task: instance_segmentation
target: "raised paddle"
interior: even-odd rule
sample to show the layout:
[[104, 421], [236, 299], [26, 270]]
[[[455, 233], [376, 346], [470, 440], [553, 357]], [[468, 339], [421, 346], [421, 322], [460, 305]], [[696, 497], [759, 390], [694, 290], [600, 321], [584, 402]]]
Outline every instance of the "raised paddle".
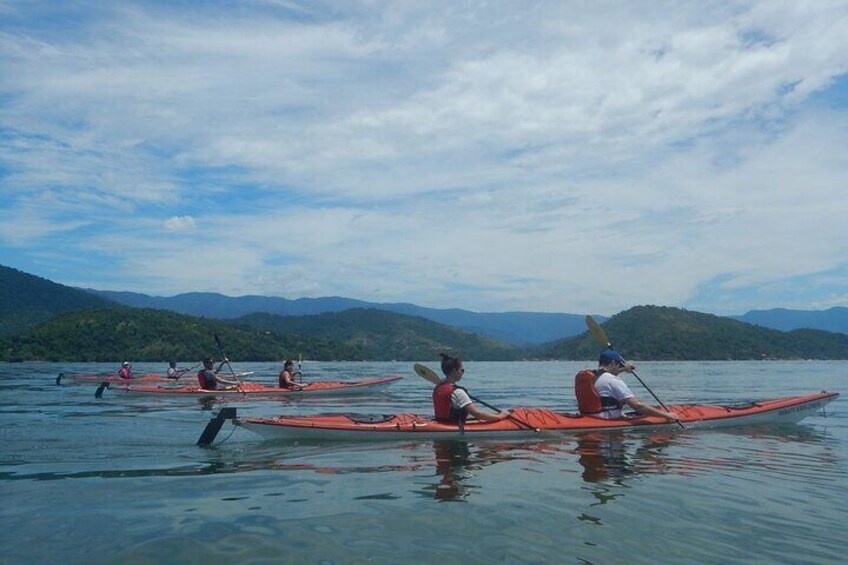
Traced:
[[[591, 315], [587, 315], [585, 320], [590, 333], [596, 341], [605, 347], [614, 350], [613, 346], [609, 341], [605, 331], [594, 319]], [[666, 412], [670, 411], [643, 380], [636, 374], [635, 370], [632, 370], [631, 373], [653, 397]], [[680, 427], [685, 429], [685, 426], [679, 420], [675, 420]]]
[[[428, 367], [417, 362], [413, 367], [416, 374], [435, 385], [439, 385], [442, 381], [434, 371]], [[539, 433], [540, 429], [531, 425], [524, 421], [512, 415], [506, 417], [527, 428]], [[501, 410], [469, 394], [469, 396], [473, 401], [483, 405], [497, 412], [501, 412]]]
[[230, 363], [226, 354], [223, 349], [221, 342], [217, 334], [213, 334], [220, 354], [223, 356], [223, 361], [228, 367], [232, 376], [237, 382], [239, 387], [243, 385], [243, 384], [233, 369]]
[[298, 366], [298, 375], [300, 379], [300, 384], [302, 384], [303, 380], [301, 368], [302, 359], [302, 355], [299, 351]]

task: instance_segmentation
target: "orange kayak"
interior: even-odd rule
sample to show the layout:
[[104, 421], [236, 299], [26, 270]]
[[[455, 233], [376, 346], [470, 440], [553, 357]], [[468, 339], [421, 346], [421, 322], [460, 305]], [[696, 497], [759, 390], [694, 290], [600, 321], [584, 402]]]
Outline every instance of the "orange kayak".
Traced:
[[[561, 413], [542, 408], [514, 408], [512, 417], [494, 422], [468, 421], [461, 431], [457, 425], [438, 422], [429, 417], [406, 413], [386, 416], [329, 415], [319, 416], [282, 416], [270, 418], [238, 418], [233, 408], [226, 418], [233, 418], [235, 424], [270, 439], [303, 440], [381, 440], [494, 438], [499, 439], [510, 438], [523, 439], [537, 437], [543, 434], [565, 434], [588, 431], [676, 428], [679, 424], [654, 416], [637, 416], [611, 420], [576, 414]], [[668, 406], [670, 410], [676, 413], [686, 428], [713, 428], [760, 424], [776, 424], [795, 423], [819, 410], [837, 397], [838, 393], [823, 392], [810, 395], [752, 402], [736, 405], [698, 405], [692, 404]]]
[[[63, 380], [67, 380], [80, 383], [112, 383], [135, 384], [173, 383], [186, 382], [192, 380], [196, 382], [196, 378], [194, 373], [184, 373], [181, 377], [175, 378], [170, 378], [165, 375], [156, 373], [147, 373], [133, 376], [133, 379], [125, 379], [120, 377], [113, 373], [70, 373], [60, 372], [56, 380], [56, 384], [61, 385]], [[235, 374], [240, 378], [253, 374], [253, 372], [243, 372]]]
[[124, 381], [109, 384], [112, 390], [130, 393], [181, 396], [214, 396], [218, 397], [249, 396], [282, 396], [289, 397], [354, 394], [379, 390], [401, 379], [400, 375], [358, 381], [321, 381], [304, 384], [302, 390], [292, 390], [258, 383], [246, 382], [236, 386], [211, 390], [201, 388], [197, 386], [152, 386], [128, 384]]
[[82, 383], [100, 383], [104, 382], [115, 383], [154, 383], [177, 382], [177, 379], [170, 379], [163, 375], [155, 373], [149, 373], [134, 376], [132, 379], [124, 379], [113, 373], [67, 373], [61, 372], [56, 379], [57, 386], [65, 380]]

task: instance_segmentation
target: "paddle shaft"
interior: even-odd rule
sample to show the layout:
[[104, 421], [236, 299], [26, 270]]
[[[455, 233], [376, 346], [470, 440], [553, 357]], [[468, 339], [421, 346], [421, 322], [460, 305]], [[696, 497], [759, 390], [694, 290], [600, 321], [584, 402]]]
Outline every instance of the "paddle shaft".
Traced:
[[[506, 417], [520, 425], [539, 433], [540, 429], [510, 414]], [[470, 399], [497, 412], [501, 412], [501, 410], [469, 394]]]
[[303, 381], [301, 366], [302, 360], [302, 355], [303, 354], [299, 353], [298, 364], [298, 374], [300, 382], [301, 385]]
[[[589, 333], [601, 344], [610, 349], [615, 349], [609, 341], [606, 333], [591, 315], [586, 315], [586, 323], [589, 329]], [[669, 410], [666, 406], [657, 396], [652, 390], [637, 374], [634, 370], [629, 371], [651, 395], [662, 408], [667, 412], [669, 412]], [[679, 420], [675, 420], [681, 428], [685, 429], [685, 426]]]
[[635, 371], [630, 371], [631, 373], [642, 385], [652, 396], [665, 411], [669, 411], [665, 404], [660, 400], [642, 379], [638, 376]]
[[237, 382], [239, 386], [243, 384], [233, 369], [228, 359], [228, 357], [224, 351], [219, 338], [217, 334], [213, 334], [220, 353], [223, 357], [223, 361], [228, 367], [232, 376]]

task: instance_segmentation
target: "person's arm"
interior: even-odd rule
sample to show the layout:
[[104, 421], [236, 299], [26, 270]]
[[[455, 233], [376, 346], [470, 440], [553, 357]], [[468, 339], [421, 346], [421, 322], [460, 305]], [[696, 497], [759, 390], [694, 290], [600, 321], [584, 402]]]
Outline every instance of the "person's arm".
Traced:
[[221, 377], [219, 374], [221, 370], [225, 364], [229, 364], [228, 358], [224, 357], [218, 367], [214, 372], [216, 381], [222, 384], [231, 385], [240, 385], [241, 383], [237, 380], [232, 380]]
[[241, 383], [235, 380], [226, 379], [216, 374], [215, 377], [216, 381], [219, 383], [227, 385], [240, 385]]
[[674, 414], [670, 412], [666, 412], [653, 407], [642, 402], [633, 396], [623, 402], [641, 414], [661, 417], [675, 421], [679, 418]]
[[511, 411], [502, 411], [495, 413], [479, 409], [474, 402], [465, 407], [468, 414], [481, 421], [498, 421], [507, 418], [511, 415]]

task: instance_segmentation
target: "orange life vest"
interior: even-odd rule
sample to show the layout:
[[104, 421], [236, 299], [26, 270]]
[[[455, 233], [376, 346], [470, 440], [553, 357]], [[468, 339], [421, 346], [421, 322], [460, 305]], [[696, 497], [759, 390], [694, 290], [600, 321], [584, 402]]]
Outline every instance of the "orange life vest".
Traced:
[[578, 372], [575, 377], [574, 384], [574, 389], [580, 413], [585, 414], [596, 414], [603, 411], [603, 407], [601, 398], [594, 386], [595, 381], [601, 375], [592, 370], [585, 369]]

